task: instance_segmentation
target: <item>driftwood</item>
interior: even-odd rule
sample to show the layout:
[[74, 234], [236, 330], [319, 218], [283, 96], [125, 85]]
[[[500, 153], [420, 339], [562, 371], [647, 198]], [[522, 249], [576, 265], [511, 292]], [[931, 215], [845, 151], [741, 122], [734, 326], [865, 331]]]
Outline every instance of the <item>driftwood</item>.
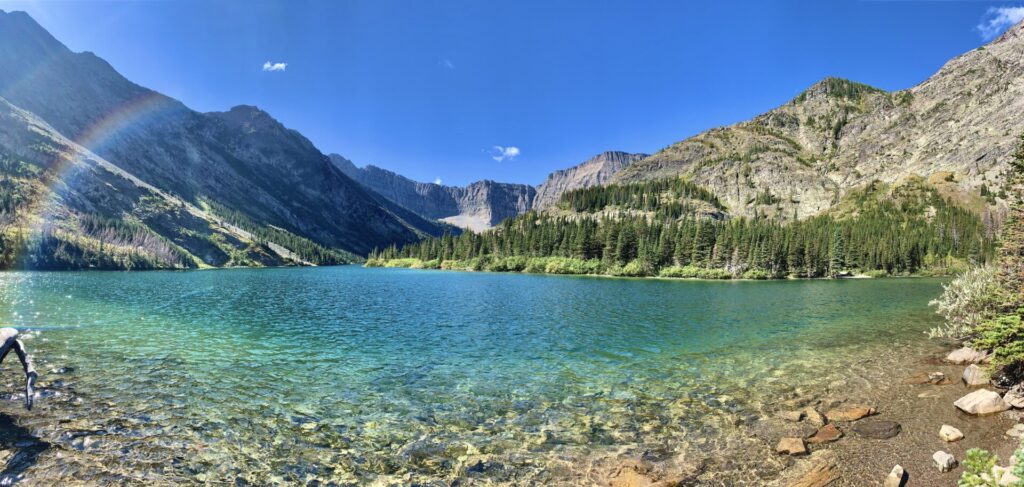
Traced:
[[25, 405], [26, 409], [31, 410], [33, 403], [35, 391], [35, 383], [38, 375], [34, 368], [22, 342], [17, 339], [18, 331], [14, 328], [6, 327], [8, 328], [0, 328], [0, 364], [5, 359], [10, 351], [14, 350], [18, 357], [23, 367], [24, 372], [26, 376], [25, 395]]

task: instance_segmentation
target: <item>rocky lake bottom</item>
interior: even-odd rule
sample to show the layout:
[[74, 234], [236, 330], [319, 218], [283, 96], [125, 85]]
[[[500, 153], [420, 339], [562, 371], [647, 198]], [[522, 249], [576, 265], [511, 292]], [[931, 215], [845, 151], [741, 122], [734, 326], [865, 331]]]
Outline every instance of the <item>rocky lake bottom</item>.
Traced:
[[[32, 412], [21, 408], [21, 379], [11, 356], [3, 369], [0, 412], [0, 481], [32, 485], [73, 484], [394, 485], [651, 485], [785, 485], [820, 463], [830, 464], [840, 477], [832, 485], [879, 485], [894, 464], [905, 466], [914, 485], [954, 485], [959, 471], [940, 473], [931, 464], [931, 453], [944, 449], [960, 460], [968, 447], [987, 447], [1006, 457], [1014, 445], [1002, 435], [1016, 420], [1010, 413], [977, 419], [958, 412], [951, 403], [970, 390], [955, 380], [949, 385], [914, 384], [913, 376], [939, 371], [956, 380], [964, 368], [940, 361], [952, 344], [928, 341], [923, 332], [940, 321], [926, 303], [941, 292], [941, 279], [748, 282], [664, 281], [395, 270], [339, 267], [335, 268], [129, 273], [0, 273], [0, 317], [21, 329], [40, 373], [40, 392]], [[809, 456], [779, 455], [775, 450], [780, 437], [813, 434], [814, 425], [781, 417], [809, 406], [821, 411], [861, 404], [876, 408], [876, 415], [854, 422], [835, 422], [843, 438], [811, 447]], [[870, 421], [896, 421], [901, 429], [892, 439], [872, 439], [856, 432]], [[941, 424], [957, 426], [966, 438], [950, 444], [937, 437]]]

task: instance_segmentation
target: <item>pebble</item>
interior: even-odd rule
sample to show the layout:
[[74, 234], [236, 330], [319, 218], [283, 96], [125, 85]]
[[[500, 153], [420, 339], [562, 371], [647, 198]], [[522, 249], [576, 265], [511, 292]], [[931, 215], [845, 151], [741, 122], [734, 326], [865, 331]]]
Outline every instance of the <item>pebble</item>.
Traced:
[[842, 432], [833, 424], [828, 424], [821, 427], [812, 437], [808, 438], [807, 442], [813, 444], [817, 444], [835, 441], [842, 437]]
[[807, 406], [803, 411], [803, 412], [808, 423], [819, 427], [823, 426], [827, 423], [827, 419], [813, 407]]
[[831, 421], [855, 421], [870, 415], [875, 414], [876, 411], [873, 407], [861, 405], [855, 405], [831, 409], [824, 415]]

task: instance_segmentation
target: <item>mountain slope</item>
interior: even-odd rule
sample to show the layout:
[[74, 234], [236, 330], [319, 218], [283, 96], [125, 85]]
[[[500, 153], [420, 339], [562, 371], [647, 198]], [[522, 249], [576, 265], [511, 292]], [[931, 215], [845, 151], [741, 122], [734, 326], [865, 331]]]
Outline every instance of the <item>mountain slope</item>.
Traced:
[[449, 186], [414, 181], [396, 173], [371, 165], [361, 168], [356, 167], [352, 162], [337, 154], [330, 154], [330, 159], [341, 171], [373, 191], [401, 206], [423, 217], [444, 221], [459, 227], [480, 231], [490, 228], [505, 219], [524, 213], [531, 208], [536, 192], [534, 188], [525, 184], [500, 183], [488, 180], [475, 182], [465, 187]]
[[547, 178], [537, 189], [537, 194], [533, 205], [537, 210], [542, 210], [551, 206], [558, 201], [562, 194], [571, 190], [603, 185], [609, 182], [613, 176], [629, 165], [648, 156], [647, 154], [633, 154], [617, 151], [609, 151], [598, 155], [578, 165], [551, 173]]
[[891, 184], [913, 175], [946, 182], [950, 193], [964, 200], [980, 194], [982, 186], [997, 187], [1019, 130], [1019, 121], [1024, 112], [1024, 26], [1017, 25], [992, 43], [951, 60], [929, 79], [908, 90], [890, 93], [858, 83], [832, 78], [819, 82], [788, 103], [751, 120], [726, 127], [715, 128], [675, 144], [623, 170], [613, 180], [627, 182], [683, 176], [708, 187], [723, 198], [732, 213], [743, 215], [766, 215], [784, 218], [812, 216], [834, 206], [847, 191], [877, 180]]
[[[179, 102], [126, 80], [104, 61], [90, 53], [73, 53], [22, 12], [0, 13], [0, 79], [0, 97], [45, 121], [53, 131], [85, 148], [128, 173], [196, 207], [204, 200], [236, 211], [260, 229], [273, 227], [326, 246], [364, 254], [374, 247], [418, 240], [422, 235], [442, 233], [443, 226], [390, 204], [344, 175], [306, 139], [254, 107], [236, 107], [228, 112], [204, 114], [192, 111]], [[25, 148], [6, 146], [8, 152], [18, 152]]]

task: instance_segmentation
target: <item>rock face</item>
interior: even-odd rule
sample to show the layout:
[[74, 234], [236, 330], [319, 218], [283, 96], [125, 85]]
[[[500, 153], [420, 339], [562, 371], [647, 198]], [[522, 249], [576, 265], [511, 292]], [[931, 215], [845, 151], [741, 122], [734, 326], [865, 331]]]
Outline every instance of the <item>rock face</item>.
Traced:
[[895, 421], [873, 420], [866, 420], [855, 423], [852, 428], [855, 433], [862, 437], [874, 439], [888, 439], [897, 436], [901, 431], [901, 425]]
[[957, 441], [963, 438], [964, 436], [961, 431], [954, 427], [947, 425], [942, 425], [939, 432], [939, 435], [944, 441], [951, 442]]
[[[734, 213], [750, 215], [757, 213], [781, 218], [806, 217], [829, 209], [849, 190], [871, 182], [896, 183], [911, 175], [942, 182], [946, 193], [977, 197], [980, 187], [998, 181], [1016, 144], [1018, 121], [1024, 113], [1024, 62], [1024, 26], [1016, 25], [990, 44], [952, 59], [927, 80], [905, 91], [888, 92], [842, 79], [828, 78], [815, 84], [788, 103], [743, 123], [712, 129], [675, 144], [622, 170], [612, 181], [627, 182], [685, 175], [715, 192]], [[757, 198], [769, 192], [774, 198]]]
[[[297, 237], [332, 248], [364, 253], [376, 246], [415, 241], [425, 234], [440, 234], [441, 225], [395, 208], [342, 173], [300, 133], [290, 130], [256, 107], [240, 106], [221, 113], [197, 113], [176, 100], [130, 82], [93, 53], [74, 53], [55, 39], [24, 12], [0, 13], [0, 96], [10, 131], [0, 144], [4, 175], [26, 181], [22, 170], [34, 165], [50, 171], [34, 177], [51, 182], [39, 191], [61, 190], [66, 194], [32, 194], [33, 204], [18, 205], [3, 224], [15, 229], [33, 228], [41, 217], [34, 201], [60, 200], [43, 219], [53, 226], [53, 235], [70, 236], [65, 240], [103, 248], [106, 244], [138, 249], [79, 227], [81, 220], [93, 220], [133, 227], [140, 238], [152, 240], [143, 247], [155, 250], [160, 242], [173, 241], [189, 264], [226, 265], [228, 251], [249, 249], [249, 241], [236, 232], [215, 228], [227, 215], [213, 215], [206, 201], [227, 209], [234, 225], [241, 217], [264, 229], [280, 229]], [[82, 176], [88, 169], [74, 172], [87, 181], [74, 180], [65, 169], [91, 167], [104, 166], [103, 174]], [[31, 145], [37, 136], [59, 141], [59, 146]], [[15, 192], [23, 195], [34, 191], [29, 180]], [[220, 240], [208, 237], [222, 234], [225, 249], [218, 247]], [[38, 259], [49, 258], [44, 247]], [[41, 135], [32, 127], [46, 126]], [[116, 184], [104, 184], [111, 178], [120, 179]], [[163, 262], [154, 256], [146, 261]]]
[[406, 209], [425, 218], [444, 221], [459, 227], [478, 231], [490, 228], [508, 218], [524, 213], [532, 208], [536, 190], [529, 185], [502, 183], [486, 180], [476, 182], [464, 187], [450, 186], [414, 181], [396, 173], [371, 165], [361, 168], [356, 167], [352, 162], [336, 153], [328, 156], [334, 166], [367, 188]]
[[990, 379], [989, 373], [984, 369], [976, 364], [972, 364], [965, 368], [962, 377], [962, 379], [967, 386], [981, 386], [989, 383]]
[[631, 164], [649, 156], [645, 154], [633, 154], [617, 151], [609, 151], [598, 155], [576, 166], [551, 173], [543, 183], [537, 187], [537, 194], [533, 205], [536, 210], [544, 210], [555, 204], [564, 192], [577, 189], [603, 185], [609, 182], [612, 177]]
[[954, 405], [961, 410], [967, 413], [975, 415], [984, 415], [996, 413], [1004, 411], [1011, 407], [1006, 403], [999, 394], [993, 391], [985, 389], [980, 389], [964, 396], [957, 400]]

